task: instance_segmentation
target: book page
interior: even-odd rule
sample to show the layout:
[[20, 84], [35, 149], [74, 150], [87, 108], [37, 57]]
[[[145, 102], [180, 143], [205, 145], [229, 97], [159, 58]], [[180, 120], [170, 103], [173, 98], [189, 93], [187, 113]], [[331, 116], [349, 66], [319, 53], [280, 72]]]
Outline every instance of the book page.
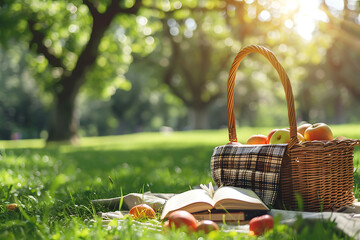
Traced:
[[233, 187], [229, 187], [225, 186], [218, 189], [215, 193], [213, 201], [215, 203], [225, 199], [231, 200], [235, 200], [234, 203], [236, 203], [236, 201], [240, 201], [245, 203], [241, 205], [245, 207], [247, 202], [250, 208], [250, 205], [252, 207], [258, 205], [260, 209], [261, 208], [264, 209], [268, 208], [266, 206], [256, 194], [256, 193], [251, 190], [247, 189]]
[[206, 210], [213, 207], [213, 201], [207, 192], [202, 189], [196, 189], [194, 190], [190, 190], [180, 194], [176, 195], [168, 200], [165, 205], [160, 219], [164, 219], [170, 212], [181, 209], [186, 210], [190, 212]]

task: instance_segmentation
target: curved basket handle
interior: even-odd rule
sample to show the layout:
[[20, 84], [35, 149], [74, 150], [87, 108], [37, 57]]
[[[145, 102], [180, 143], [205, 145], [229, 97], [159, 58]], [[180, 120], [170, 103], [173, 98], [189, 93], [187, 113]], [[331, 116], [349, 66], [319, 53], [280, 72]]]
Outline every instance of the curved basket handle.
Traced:
[[278, 61], [273, 52], [264, 47], [256, 45], [251, 45], [246, 47], [239, 52], [235, 58], [230, 70], [227, 86], [227, 104], [228, 120], [229, 142], [237, 142], [236, 128], [235, 124], [234, 103], [234, 92], [235, 78], [237, 70], [243, 58], [247, 55], [251, 53], [256, 52], [261, 54], [269, 60], [278, 73], [284, 89], [286, 97], [289, 123], [290, 131], [291, 142], [287, 145], [291, 148], [295, 144], [299, 142], [297, 135], [297, 126], [295, 114], [294, 99], [290, 82], [288, 77], [285, 71], [282, 66]]

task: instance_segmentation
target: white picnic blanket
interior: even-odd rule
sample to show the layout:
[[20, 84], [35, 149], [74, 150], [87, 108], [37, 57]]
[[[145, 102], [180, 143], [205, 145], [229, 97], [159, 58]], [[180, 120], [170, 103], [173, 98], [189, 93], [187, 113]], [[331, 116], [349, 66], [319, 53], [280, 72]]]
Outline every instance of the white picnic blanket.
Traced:
[[[344, 207], [334, 212], [308, 212], [292, 211], [276, 209], [272, 209], [269, 214], [274, 217], [281, 215], [281, 219], [280, 223], [283, 224], [292, 225], [296, 220], [299, 215], [301, 215], [303, 219], [314, 220], [312, 221], [329, 219], [337, 223], [337, 228], [341, 230], [346, 234], [356, 239], [360, 240], [360, 203], [356, 202], [351, 206]], [[122, 219], [129, 209], [138, 204], [145, 203], [158, 210], [162, 207], [168, 199], [176, 194], [160, 193], [153, 193], [147, 192], [143, 194], [137, 193], [133, 193], [123, 196], [122, 201], [120, 197], [104, 199], [91, 200], [94, 205], [99, 204], [116, 211], [102, 212], [99, 212], [98, 215], [103, 218], [105, 223], [111, 219]], [[246, 233], [249, 233], [249, 224], [243, 225], [235, 225], [230, 227], [228, 230]], [[122, 211], [117, 211], [120, 202], [123, 202]]]

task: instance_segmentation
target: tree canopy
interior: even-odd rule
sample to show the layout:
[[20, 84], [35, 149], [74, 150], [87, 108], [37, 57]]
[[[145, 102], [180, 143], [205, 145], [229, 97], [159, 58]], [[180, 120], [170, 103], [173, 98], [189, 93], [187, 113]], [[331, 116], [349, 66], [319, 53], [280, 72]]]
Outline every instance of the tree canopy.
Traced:
[[[353, 109], [357, 109], [360, 93], [357, 83], [359, 68], [356, 63], [360, 57], [359, 3], [355, 1], [340, 1], [336, 3], [328, 1], [288, 1], [182, 0], [157, 1], [153, 0], [77, 0], [59, 1], [55, 0], [5, 0], [0, 3], [0, 20], [1, 24], [0, 39], [4, 55], [3, 62], [10, 58], [20, 66], [14, 69], [5, 64], [2, 68], [2, 81], [11, 82], [13, 75], [21, 85], [33, 78], [37, 84], [26, 91], [21, 87], [11, 89], [20, 97], [17, 101], [4, 100], [2, 109], [14, 105], [18, 112], [23, 112], [20, 102], [31, 101], [42, 116], [51, 115], [35, 122], [39, 133], [47, 121], [48, 141], [77, 140], [78, 125], [101, 118], [90, 117], [92, 98], [101, 98], [108, 111], [103, 117], [109, 119], [100, 132], [107, 134], [112, 131], [122, 132], [120, 125], [125, 125], [132, 129], [153, 129], [149, 126], [171, 125], [176, 128], [200, 128], [219, 127], [226, 124], [225, 107], [225, 90], [228, 71], [234, 56], [243, 47], [250, 44], [264, 45], [274, 51], [288, 73], [292, 82], [297, 105], [298, 120], [315, 121], [328, 121], [338, 123], [351, 121], [359, 117]], [[283, 93], [276, 74], [270, 65], [261, 57], [252, 55], [245, 59], [238, 72], [236, 94], [239, 123], [247, 125], [287, 124]], [[17, 128], [6, 121], [7, 134]], [[20, 114], [10, 114], [3, 110], [10, 119]], [[79, 100], [79, 95], [88, 97]], [[211, 118], [215, 114], [219, 120]], [[4, 96], [5, 87], [0, 96]], [[41, 95], [37, 100], [35, 94]]]

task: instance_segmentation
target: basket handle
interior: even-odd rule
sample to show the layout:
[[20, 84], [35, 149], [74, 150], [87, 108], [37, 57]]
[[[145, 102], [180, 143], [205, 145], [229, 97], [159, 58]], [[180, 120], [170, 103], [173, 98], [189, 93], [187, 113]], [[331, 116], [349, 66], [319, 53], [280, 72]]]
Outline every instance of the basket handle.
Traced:
[[227, 104], [228, 120], [229, 142], [237, 142], [237, 138], [235, 122], [234, 105], [234, 92], [235, 78], [237, 70], [243, 58], [247, 55], [251, 53], [256, 52], [261, 54], [269, 60], [278, 73], [284, 89], [286, 97], [288, 114], [289, 123], [290, 129], [290, 143], [288, 144], [289, 148], [299, 142], [297, 135], [297, 126], [295, 114], [294, 99], [291, 86], [290, 81], [284, 69], [275, 56], [273, 52], [264, 47], [257, 45], [249, 45], [241, 50], [236, 56], [232, 65], [230, 71], [227, 84]]

